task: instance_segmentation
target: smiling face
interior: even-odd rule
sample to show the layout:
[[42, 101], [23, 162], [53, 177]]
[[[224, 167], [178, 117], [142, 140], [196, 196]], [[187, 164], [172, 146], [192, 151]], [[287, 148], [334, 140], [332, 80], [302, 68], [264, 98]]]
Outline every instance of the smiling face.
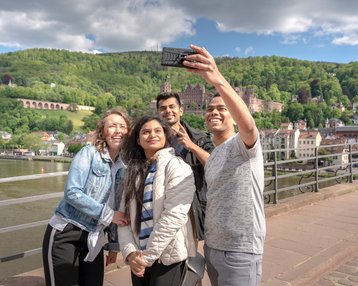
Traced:
[[235, 134], [234, 124], [235, 124], [233, 119], [231, 115], [222, 98], [219, 96], [213, 98], [209, 104], [206, 111], [205, 117], [205, 121], [206, 125], [212, 134], [216, 137], [220, 137], [226, 139]]
[[128, 131], [128, 127], [126, 122], [123, 117], [117, 114], [111, 114], [105, 118], [105, 120], [103, 132], [109, 153], [112, 158], [118, 154], [121, 144], [125, 136], [127, 135]]
[[158, 112], [161, 118], [162, 118], [167, 121], [168, 125], [174, 126], [178, 124], [180, 120], [180, 118], [183, 114], [183, 109], [177, 101], [178, 100], [174, 97], [170, 97], [170, 98], [162, 100], [159, 101], [158, 108]]
[[164, 148], [166, 144], [166, 136], [162, 125], [156, 120], [150, 120], [143, 125], [140, 130], [138, 139], [137, 140], [139, 145], [143, 148], [145, 155], [147, 159], [152, 159], [155, 153], [160, 150]]

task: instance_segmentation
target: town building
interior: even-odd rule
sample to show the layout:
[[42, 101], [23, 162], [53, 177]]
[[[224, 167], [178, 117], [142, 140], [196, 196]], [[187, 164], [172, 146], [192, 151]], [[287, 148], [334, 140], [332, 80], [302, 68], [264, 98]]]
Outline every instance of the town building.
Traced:
[[[320, 153], [323, 154], [333, 154], [333, 156], [329, 157], [330, 162], [327, 162], [325, 157], [319, 160], [325, 165], [341, 165], [345, 166], [344, 165], [349, 163], [349, 143], [346, 137], [340, 137], [338, 138], [328, 138], [322, 139], [321, 144]], [[331, 147], [324, 148], [325, 145], [329, 146]]]
[[65, 144], [62, 142], [57, 140], [53, 142], [50, 147], [50, 155], [55, 156], [62, 156], [64, 152]]
[[95, 131], [91, 131], [86, 134], [79, 133], [75, 135], [73, 139], [70, 141], [69, 141], [67, 145], [76, 144], [88, 145], [96, 143], [95, 142]]
[[321, 135], [319, 131], [313, 130], [301, 130], [300, 133], [298, 140], [296, 155], [297, 158], [306, 158], [315, 157], [316, 147], [320, 146], [322, 139]]
[[[306, 130], [304, 122], [305, 121], [294, 123], [295, 127], [294, 129], [292, 123], [285, 123], [281, 124], [280, 128], [276, 130], [261, 130], [260, 135], [262, 142], [263, 150], [271, 150], [275, 149], [278, 150], [277, 157], [275, 157], [279, 160], [287, 160], [291, 158], [300, 158], [305, 159], [314, 156], [316, 147], [320, 146], [322, 138], [320, 132], [316, 130]], [[264, 154], [265, 160], [270, 159]]]
[[352, 141], [358, 142], [358, 126], [337, 126], [335, 129], [335, 136], [338, 137], [346, 137], [346, 138], [351, 140]]

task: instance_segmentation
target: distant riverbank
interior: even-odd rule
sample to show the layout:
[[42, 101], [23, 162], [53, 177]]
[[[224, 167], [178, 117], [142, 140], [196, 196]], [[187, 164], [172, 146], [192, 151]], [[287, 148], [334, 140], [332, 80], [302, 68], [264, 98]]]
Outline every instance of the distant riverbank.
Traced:
[[9, 155], [0, 155], [0, 159], [22, 160], [27, 160], [32, 161], [30, 160], [39, 161], [60, 162], [63, 163], [69, 163], [73, 160], [72, 159], [71, 157], [53, 156], [33, 156]]

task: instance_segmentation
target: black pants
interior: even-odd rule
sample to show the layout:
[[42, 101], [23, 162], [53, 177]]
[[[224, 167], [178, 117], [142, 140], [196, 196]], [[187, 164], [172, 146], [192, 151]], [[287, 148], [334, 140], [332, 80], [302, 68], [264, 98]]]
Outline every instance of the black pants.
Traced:
[[103, 250], [99, 253], [93, 262], [84, 262], [83, 260], [86, 256], [88, 252], [87, 242], [88, 232], [87, 232], [69, 223], [62, 232], [54, 229], [48, 224], [44, 237], [43, 244], [43, 262], [46, 282], [46, 286], [72, 286], [76, 285], [81, 286], [102, 286], [104, 277], [104, 263]]
[[180, 281], [181, 275], [183, 268], [185, 262], [184, 261], [167, 266], [162, 264], [155, 261], [152, 266], [145, 269], [144, 277], [138, 277], [131, 272], [132, 284], [134, 286], [178, 286]]

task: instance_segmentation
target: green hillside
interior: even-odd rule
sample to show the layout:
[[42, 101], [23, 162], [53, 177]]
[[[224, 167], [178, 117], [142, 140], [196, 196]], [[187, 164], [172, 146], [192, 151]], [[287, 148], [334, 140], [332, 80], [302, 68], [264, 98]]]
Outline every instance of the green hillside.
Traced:
[[81, 111], [73, 112], [65, 110], [38, 110], [41, 115], [42, 113], [42, 118], [57, 118], [61, 116], [65, 116], [66, 117], [73, 122], [73, 131], [77, 132], [81, 132], [81, 128], [84, 124], [83, 119], [85, 116], [89, 116], [93, 113], [90, 111]]
[[[161, 83], [168, 78], [174, 91], [183, 91], [188, 84], [198, 83], [205, 86], [207, 92], [211, 93], [212, 87], [205, 84], [202, 79], [187, 72], [183, 69], [160, 66], [161, 52], [133, 52], [95, 55], [61, 50], [32, 49], [0, 55], [0, 98], [25, 98], [92, 106], [96, 108], [95, 114], [99, 114], [109, 107], [120, 105], [128, 110], [133, 118], [147, 112], [148, 105], [159, 93]], [[290, 58], [273, 56], [267, 57], [233, 58], [216, 58], [219, 69], [233, 86], [250, 88], [257, 98], [282, 102], [285, 107], [282, 114], [254, 114], [260, 128], [276, 127], [283, 121], [295, 121], [299, 119], [305, 119], [311, 128], [322, 126], [327, 118], [336, 117], [348, 124], [355, 112], [352, 108], [353, 103], [358, 103], [358, 61], [347, 64], [304, 61]], [[22, 119], [8, 113], [5, 120], [0, 119], [0, 130], [7, 127], [13, 132], [21, 126]], [[27, 129], [32, 130], [50, 126], [36, 126], [36, 122]], [[91, 127], [98, 117], [94, 116], [89, 122]], [[344, 107], [345, 111], [336, 107], [340, 105]], [[27, 118], [24, 123], [34, 120]], [[72, 129], [62, 126], [62, 129]], [[76, 128], [81, 124], [75, 123]]]

